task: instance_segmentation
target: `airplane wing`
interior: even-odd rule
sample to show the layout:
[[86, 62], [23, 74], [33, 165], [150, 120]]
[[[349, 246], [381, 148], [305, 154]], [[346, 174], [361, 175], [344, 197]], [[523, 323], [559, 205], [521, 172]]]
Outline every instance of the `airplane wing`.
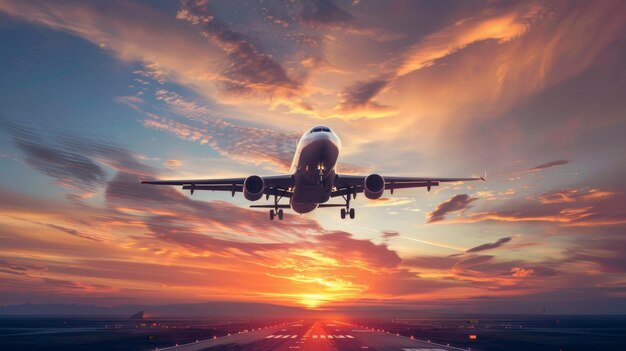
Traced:
[[[233, 196], [238, 192], [243, 192], [244, 183], [247, 177], [240, 178], [194, 179], [170, 180], [140, 180], [141, 184], [159, 185], [180, 186], [185, 190], [189, 190], [192, 194], [196, 190], [224, 191], [231, 192]], [[291, 189], [293, 185], [292, 175], [278, 175], [276, 176], [266, 176], [262, 177], [264, 185], [264, 189], [263, 193], [266, 195], [275, 195], [291, 197]]]
[[[486, 177], [445, 178], [437, 177], [406, 177], [382, 176], [385, 185], [383, 190], [390, 190], [392, 195], [395, 189], [415, 188], [420, 187], [425, 187], [430, 191], [431, 186], [437, 186], [441, 183], [446, 182], [473, 181], [481, 180], [485, 181]], [[345, 196], [349, 194], [363, 193], [363, 185], [367, 176], [339, 175], [338, 181], [336, 184], [336, 189], [331, 193], [331, 197]]]

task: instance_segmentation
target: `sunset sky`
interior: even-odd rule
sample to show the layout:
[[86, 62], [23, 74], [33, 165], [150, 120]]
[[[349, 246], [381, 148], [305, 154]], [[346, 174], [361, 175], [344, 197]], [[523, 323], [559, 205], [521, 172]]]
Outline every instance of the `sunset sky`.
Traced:
[[[450, 311], [519, 312], [590, 313], [626, 313], [626, 1], [236, 1], [2, 1], [0, 12], [0, 303], [154, 304], [217, 301], [265, 302], [316, 309], [351, 308], [393, 308]], [[455, 183], [432, 189], [399, 190], [373, 202], [357, 196], [355, 220], [340, 220], [339, 209], [320, 209], [306, 215], [286, 214], [284, 221], [269, 221], [267, 210], [253, 210], [241, 195], [196, 192], [193, 197], [177, 188], [140, 186], [138, 178], [200, 178], [282, 174], [288, 171], [297, 141], [305, 129], [320, 124], [331, 126], [342, 140], [339, 173], [455, 177], [488, 175], [487, 182]]]

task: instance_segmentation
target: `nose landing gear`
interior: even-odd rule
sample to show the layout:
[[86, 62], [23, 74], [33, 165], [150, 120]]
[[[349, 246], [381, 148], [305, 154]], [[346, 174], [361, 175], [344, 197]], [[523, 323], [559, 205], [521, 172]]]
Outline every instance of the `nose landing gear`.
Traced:
[[319, 162], [317, 166], [318, 174], [319, 178], [318, 179], [318, 186], [320, 187], [324, 187], [326, 184], [324, 177], [324, 171], [326, 170], [326, 166], [323, 162]]

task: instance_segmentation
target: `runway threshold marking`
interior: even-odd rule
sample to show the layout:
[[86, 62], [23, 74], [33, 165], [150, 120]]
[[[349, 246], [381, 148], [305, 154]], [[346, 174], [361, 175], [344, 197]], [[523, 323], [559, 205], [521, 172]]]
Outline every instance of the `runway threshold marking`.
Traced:
[[267, 339], [272, 338], [276, 339], [285, 338], [296, 338], [299, 336], [297, 335], [271, 335], [264, 337]]
[[312, 338], [317, 339], [318, 337], [321, 338], [327, 338], [331, 339], [334, 338], [339, 339], [343, 339], [347, 338], [354, 339], [355, 337], [351, 335], [313, 335]]

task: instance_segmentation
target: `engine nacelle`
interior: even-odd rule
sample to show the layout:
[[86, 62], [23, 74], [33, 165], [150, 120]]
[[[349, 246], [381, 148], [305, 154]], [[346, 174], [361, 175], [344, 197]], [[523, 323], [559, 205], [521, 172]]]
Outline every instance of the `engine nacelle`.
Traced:
[[385, 189], [385, 181], [383, 177], [377, 174], [371, 174], [366, 177], [364, 181], [363, 188], [363, 192], [366, 198], [371, 199], [377, 199], [381, 197]]
[[250, 201], [256, 201], [260, 199], [263, 195], [264, 191], [264, 182], [261, 176], [253, 175], [246, 178], [244, 182], [243, 189], [243, 193], [245, 198]]

